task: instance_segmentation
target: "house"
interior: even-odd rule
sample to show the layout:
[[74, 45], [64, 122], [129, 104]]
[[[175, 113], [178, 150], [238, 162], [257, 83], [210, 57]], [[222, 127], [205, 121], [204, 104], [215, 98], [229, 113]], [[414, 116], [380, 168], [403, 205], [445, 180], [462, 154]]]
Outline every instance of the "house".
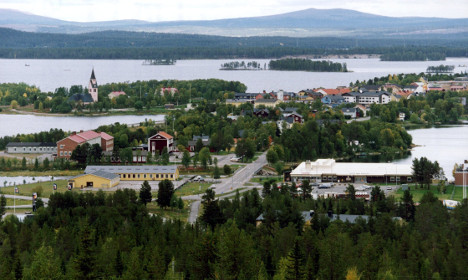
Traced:
[[365, 106], [360, 104], [358, 104], [354, 107], [360, 110], [361, 112], [362, 110], [362, 116], [359, 117], [363, 117], [367, 116], [367, 113], [369, 109]]
[[330, 89], [326, 89], [320, 88], [322, 89], [317, 89], [314, 91], [323, 95], [323, 96], [332, 95], [343, 95], [343, 94], [351, 92], [352, 91], [348, 88]]
[[81, 102], [86, 105], [86, 104], [90, 104], [94, 102], [93, 97], [88, 93], [77, 93], [75, 94], [74, 94], [68, 98], [68, 102]]
[[400, 112], [399, 115], [398, 119], [401, 121], [404, 121], [406, 116], [407, 115], [403, 112]]
[[94, 71], [94, 67], [92, 70], [92, 71], [88, 87], [88, 91], [89, 95], [91, 95], [93, 102], [97, 102], [98, 100], [98, 86]]
[[236, 107], [238, 107], [243, 104], [246, 103], [254, 103], [254, 100], [242, 99], [227, 99], [226, 101], [226, 105], [232, 105]]
[[82, 144], [87, 143], [91, 145], [95, 144], [99, 144], [103, 151], [112, 151], [114, 146], [114, 137], [111, 136], [104, 132], [97, 132], [91, 130], [87, 131], [80, 131], [80, 133], [73, 132], [70, 136], [58, 141], [56, 145], [57, 147], [57, 157], [69, 159], [73, 151], [77, 146]]
[[341, 104], [345, 102], [346, 102], [346, 100], [343, 96], [339, 95], [327, 95], [321, 98], [321, 102], [326, 105], [334, 105], [336, 106]]
[[263, 95], [259, 93], [235, 93], [234, 95], [234, 99], [243, 100], [249, 100], [253, 101], [258, 99], [262, 99], [263, 97]]
[[380, 91], [382, 90], [382, 86], [378, 85], [366, 85], [364, 86], [363, 86], [359, 88], [359, 92], [364, 93], [362, 92], [376, 91]]
[[292, 128], [294, 123], [300, 123], [300, 124], [304, 122], [304, 120], [303, 116], [295, 112], [293, 113], [287, 114], [283, 114], [277, 122], [277, 125], [281, 132], [284, 124], [288, 130]]
[[108, 94], [108, 98], [112, 100], [114, 98], [116, 98], [122, 95], [126, 96], [126, 93], [123, 91], [114, 91]]
[[210, 137], [206, 135], [197, 136], [193, 135], [192, 140], [188, 141], [188, 145], [187, 150], [191, 152], [195, 152], [196, 149], [196, 145], [199, 140], [200, 139], [203, 145], [203, 147], [208, 147], [210, 143]]
[[165, 132], [161, 131], [156, 134], [148, 138], [148, 146], [149, 152], [154, 154], [156, 151], [160, 154], [161, 154], [164, 148], [165, 146], [170, 154], [172, 152], [174, 151], [174, 140], [173, 136], [170, 135]]
[[255, 108], [253, 114], [258, 117], [268, 118], [266, 117], [268, 117], [270, 112], [269, 111], [267, 108], [263, 109], [259, 109]]
[[175, 165], [162, 166], [152, 165], [112, 165], [90, 165], [86, 167], [84, 174], [88, 174], [93, 173], [97, 171], [102, 171], [118, 175], [120, 177], [120, 181], [142, 181], [146, 180], [150, 181], [158, 181], [167, 179], [173, 181], [179, 179], [179, 168]]
[[173, 96], [174, 94], [178, 92], [178, 89], [177, 88], [167, 87], [163, 87], [162, 89], [161, 87], [159, 94], [160, 92], [160, 96], [161, 95], [169, 94]]
[[363, 92], [361, 93], [357, 92], [353, 92], [347, 93], [342, 95], [345, 99], [347, 103], [355, 103], [367, 105], [368, 104], [386, 104], [390, 102], [390, 95], [388, 92], [382, 91], [366, 91], [368, 92]]
[[30, 153], [49, 154], [56, 154], [57, 152], [57, 147], [56, 143], [33, 142], [9, 142], [6, 146], [5, 152], [10, 154], [15, 153], [32, 154]]
[[257, 99], [254, 104], [255, 107], [262, 105], [269, 108], [273, 108], [275, 107], [282, 102], [281, 100], [271, 99]]
[[359, 116], [358, 112], [356, 108], [342, 108], [341, 110], [344, 116], [348, 116], [353, 119], [359, 117]]
[[120, 179], [119, 175], [100, 170], [98, 170], [87, 174], [83, 174], [73, 177], [68, 180], [68, 185], [70, 189], [75, 188], [81, 188], [81, 189], [85, 187], [90, 188], [88, 187], [95, 188], [109, 188], [114, 187], [120, 183]]

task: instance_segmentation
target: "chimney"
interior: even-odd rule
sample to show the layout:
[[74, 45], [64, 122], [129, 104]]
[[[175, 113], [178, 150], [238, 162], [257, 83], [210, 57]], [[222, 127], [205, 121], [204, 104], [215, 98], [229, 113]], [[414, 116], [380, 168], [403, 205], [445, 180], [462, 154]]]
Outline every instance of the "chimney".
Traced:
[[333, 216], [332, 210], [329, 210], [328, 213], [328, 217], [330, 218], [334, 217]]
[[72, 135], [76, 135], [76, 132], [74, 131], [70, 134]]
[[80, 133], [83, 133], [83, 130], [80, 130]]

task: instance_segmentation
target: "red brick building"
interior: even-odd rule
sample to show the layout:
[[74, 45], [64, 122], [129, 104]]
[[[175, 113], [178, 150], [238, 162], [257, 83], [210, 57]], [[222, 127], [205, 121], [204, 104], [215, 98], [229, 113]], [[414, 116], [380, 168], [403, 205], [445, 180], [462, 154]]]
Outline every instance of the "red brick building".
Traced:
[[173, 151], [174, 151], [174, 137], [164, 132], [161, 131], [156, 134], [152, 136], [148, 139], [148, 151], [154, 154], [157, 150], [160, 155], [164, 147], [167, 147], [167, 149], [169, 153]]
[[[453, 175], [454, 175], [455, 183], [456, 186], [464, 186], [462, 185], [468, 186], [468, 161], [464, 161], [466, 162], [463, 164], [458, 165], [458, 166], [454, 172]], [[463, 178], [464, 176], [464, 180]]]
[[73, 151], [77, 146], [85, 143], [89, 143], [91, 145], [95, 144], [99, 144], [104, 151], [112, 151], [114, 146], [114, 138], [106, 133], [102, 132], [99, 133], [91, 130], [87, 131], [82, 131], [79, 133], [74, 132], [69, 136], [57, 142], [57, 158], [64, 158], [69, 159]]

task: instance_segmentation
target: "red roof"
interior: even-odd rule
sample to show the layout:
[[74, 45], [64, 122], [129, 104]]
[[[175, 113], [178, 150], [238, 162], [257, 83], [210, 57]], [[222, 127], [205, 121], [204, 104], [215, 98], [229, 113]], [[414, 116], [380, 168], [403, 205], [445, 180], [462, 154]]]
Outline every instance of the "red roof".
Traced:
[[165, 132], [161, 131], [159, 132], [158, 133], [158, 134], [166, 138], [167, 139], [172, 139], [173, 137]]
[[78, 144], [86, 142], [86, 139], [83, 138], [78, 135], [72, 135], [67, 138], [71, 139], [73, 141], [78, 143]]
[[127, 94], [123, 91], [114, 91], [109, 94], [112, 94], [113, 96], [117, 96], [116, 97], [121, 95], [125, 95]]
[[108, 134], [104, 132], [100, 132], [101, 138], [105, 140], [111, 140], [115, 137], [113, 137]]
[[321, 90], [327, 94], [328, 95], [340, 95], [351, 92], [352, 91], [348, 88], [343, 88], [341, 89], [319, 89], [315, 91], [317, 91]]
[[77, 135], [85, 139], [85, 140], [89, 140], [94, 139], [100, 136], [100, 134], [94, 131], [90, 130], [89, 131], [85, 131], [78, 134]]

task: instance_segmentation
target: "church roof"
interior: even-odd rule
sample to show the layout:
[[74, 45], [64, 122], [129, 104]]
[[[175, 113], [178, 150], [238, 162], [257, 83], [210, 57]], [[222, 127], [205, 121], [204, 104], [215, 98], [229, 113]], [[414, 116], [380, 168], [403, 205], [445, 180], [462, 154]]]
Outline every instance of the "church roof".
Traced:
[[90, 79], [92, 80], [96, 80], [95, 73], [94, 74], [94, 69], [93, 67]]

